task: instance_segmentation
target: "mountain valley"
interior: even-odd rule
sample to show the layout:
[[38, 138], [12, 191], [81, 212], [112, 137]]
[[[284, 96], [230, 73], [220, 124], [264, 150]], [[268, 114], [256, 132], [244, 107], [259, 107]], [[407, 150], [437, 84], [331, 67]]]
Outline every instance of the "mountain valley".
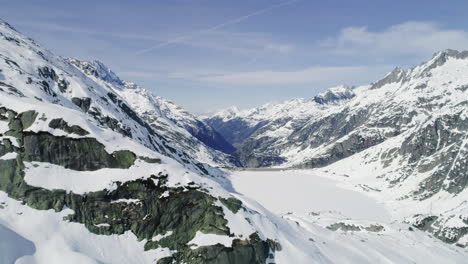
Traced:
[[102, 62], [59, 57], [20, 32], [0, 19], [0, 263], [211, 263], [272, 263], [464, 263], [468, 256], [468, 51], [445, 50], [437, 53], [430, 60], [410, 69], [397, 68], [372, 84], [355, 87], [340, 85], [307, 99], [294, 99], [243, 110], [233, 107], [204, 117], [192, 114], [168, 99], [157, 96], [158, 89], [147, 89], [123, 80]]

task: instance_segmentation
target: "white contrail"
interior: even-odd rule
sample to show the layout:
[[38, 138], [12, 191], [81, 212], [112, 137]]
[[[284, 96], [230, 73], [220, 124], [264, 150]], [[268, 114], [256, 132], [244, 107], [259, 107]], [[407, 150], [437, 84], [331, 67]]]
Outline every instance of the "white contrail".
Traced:
[[241, 17], [233, 19], [206, 29], [201, 30], [194, 33], [182, 36], [172, 39], [166, 41], [154, 46], [136, 52], [136, 56], [137, 55], [143, 54], [156, 49], [170, 45], [176, 43], [192, 38], [195, 36], [222, 28], [231, 25], [239, 23], [251, 17], [259, 15], [269, 11], [269, 10], [291, 4], [295, 2], [302, 1], [300, 0], [292, 0], [284, 2], [262, 9]]

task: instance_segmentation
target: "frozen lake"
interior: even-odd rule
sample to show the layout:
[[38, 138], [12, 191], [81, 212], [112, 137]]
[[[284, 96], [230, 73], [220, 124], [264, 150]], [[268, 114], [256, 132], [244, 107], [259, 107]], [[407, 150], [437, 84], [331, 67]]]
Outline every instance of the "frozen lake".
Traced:
[[307, 213], [313, 211], [340, 211], [343, 215], [356, 219], [363, 219], [384, 222], [389, 222], [390, 216], [384, 206], [365, 194], [340, 187], [338, 181], [328, 178], [315, 175], [313, 171], [307, 170], [289, 170], [285, 171], [234, 171], [231, 177], [232, 185], [237, 192], [255, 200], [271, 211], [278, 214], [283, 214], [288, 212], [303, 213]]

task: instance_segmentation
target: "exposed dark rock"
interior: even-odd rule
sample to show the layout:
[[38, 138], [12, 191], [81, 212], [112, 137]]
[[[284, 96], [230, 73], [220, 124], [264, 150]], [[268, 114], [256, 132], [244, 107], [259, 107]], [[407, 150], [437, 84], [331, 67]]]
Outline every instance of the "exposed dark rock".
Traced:
[[340, 223], [335, 223], [329, 226], [327, 226], [327, 228], [333, 231], [342, 230], [340, 231], [349, 232], [349, 231], [354, 232], [361, 231], [361, 227], [360, 227], [356, 225], [339, 222]]
[[392, 83], [397, 83], [403, 81], [406, 76], [406, 72], [402, 69], [398, 67], [397, 66], [394, 70], [385, 77], [374, 84], [372, 85], [371, 89], [377, 89], [382, 87], [387, 84]]
[[[400, 154], [409, 157], [409, 161], [414, 167], [414, 169], [422, 173], [436, 169], [431, 175], [423, 181], [419, 189], [413, 194], [420, 195], [422, 199], [429, 197], [443, 189], [448, 192], [456, 194], [464, 190], [468, 185], [468, 175], [466, 172], [468, 168], [468, 160], [465, 158], [468, 154], [468, 150], [462, 146], [466, 136], [462, 131], [468, 131], [468, 120], [463, 118], [461, 113], [454, 113], [452, 114], [443, 116], [426, 125], [416, 133], [407, 138], [399, 150]], [[434, 156], [432, 160], [422, 163], [417, 163], [421, 160], [430, 156]], [[447, 149], [438, 155], [434, 155], [442, 149]], [[450, 184], [443, 184], [444, 180]]]
[[58, 81], [57, 80], [57, 85], [59, 89], [62, 93], [65, 93], [67, 90], [69, 85], [68, 81], [64, 80], [66, 79], [62, 79]]
[[74, 97], [71, 99], [73, 103], [79, 107], [84, 112], [88, 112], [88, 111], [90, 108], [91, 102], [91, 98], [87, 97], [80, 98], [76, 97]]
[[90, 75], [110, 83], [116, 84], [121, 86], [125, 83], [112, 71], [105, 65], [101, 62], [96, 60], [91, 62], [80, 61], [80, 60], [72, 58], [68, 58], [67, 61], [78, 68], [82, 70], [86, 75]]
[[153, 164], [157, 163], [161, 163], [161, 159], [156, 158], [152, 158], [139, 156], [138, 158], [146, 162], [147, 163], [153, 163]]
[[[266, 259], [268, 258], [271, 247], [269, 241], [263, 241], [259, 239], [258, 235], [254, 234], [250, 236], [250, 240], [239, 240], [237, 239], [233, 241], [232, 247], [228, 248], [221, 245], [218, 245], [206, 247], [201, 247], [195, 250], [187, 252], [188, 253], [184, 258], [190, 263], [224, 264], [229, 263], [235, 263], [264, 264]], [[158, 264], [163, 263], [168, 260], [163, 260], [163, 262], [158, 262]]]
[[108, 127], [112, 130], [121, 134], [128, 137], [132, 138], [132, 136], [131, 129], [127, 127], [122, 126], [119, 121], [115, 119], [108, 116], [103, 116], [98, 108], [94, 107], [91, 107], [87, 112], [96, 120], [102, 125], [106, 125]]
[[152, 131], [151, 127], [145, 122], [143, 121], [137, 113], [121, 100], [114, 94], [112, 93], [108, 93], [108, 96], [114, 104], [118, 105], [123, 112], [132, 119], [142, 126], [147, 128], [150, 131]]
[[69, 126], [67, 122], [60, 118], [58, 119], [54, 119], [49, 122], [49, 126], [50, 128], [59, 129], [64, 131], [70, 134], [74, 134], [82, 136], [88, 135], [90, 133], [88, 132], [82, 128], [76, 125]]
[[215, 131], [211, 127], [207, 127], [202, 121], [197, 121], [195, 125], [196, 125], [196, 129], [190, 126], [186, 127], [187, 131], [206, 145], [212, 148], [223, 152], [229, 154], [235, 151], [235, 148], [228, 142], [224, 138], [221, 134]]
[[44, 92], [49, 95], [53, 97], [57, 97], [57, 95], [51, 88], [48, 82], [46, 81], [42, 81], [38, 83]]
[[18, 152], [19, 149], [13, 145], [11, 141], [8, 139], [3, 139], [1, 143], [0, 141], [0, 156], [2, 156], [6, 154], [7, 153], [14, 152]]
[[23, 156], [25, 161], [31, 161], [48, 162], [76, 170], [97, 170], [103, 168], [127, 168], [134, 164], [136, 157], [132, 152], [126, 151], [117, 151], [111, 154], [106, 153], [104, 146], [93, 138], [85, 138], [75, 139], [64, 137], [57, 137], [45, 132], [34, 133], [30, 132], [23, 132], [24, 151]]
[[329, 226], [327, 226], [327, 228], [333, 231], [337, 231], [338, 230], [346, 232], [357, 232], [361, 231], [376, 232], [381, 232], [385, 230], [386, 229], [382, 226], [377, 224], [372, 224], [368, 226], [357, 225], [353, 224], [349, 224], [341, 222], [339, 222], [333, 224]]
[[[441, 240], [447, 243], [451, 243], [452, 244], [457, 243], [458, 246], [464, 247], [468, 246], [468, 244], [464, 244], [458, 243], [459, 239], [463, 237], [468, 234], [468, 226], [448, 227], [443, 226], [443, 222], [447, 220], [438, 216], [430, 215], [425, 216], [419, 215], [415, 215], [414, 219], [411, 223], [411, 225], [423, 231], [427, 231], [431, 233], [436, 237]], [[455, 215], [451, 217], [456, 217]]]
[[314, 101], [319, 104], [326, 104], [333, 103], [345, 100], [349, 100], [355, 96], [354, 92], [349, 88], [344, 86], [341, 87], [333, 88], [332, 88], [325, 92], [318, 95], [314, 97]]
[[[5, 83], [1, 81], [0, 82], [0, 87], [6, 87], [6, 90], [7, 88], [9, 94], [15, 95], [19, 97], [25, 97], [25, 95], [16, 88], [13, 86], [9, 84]], [[1, 91], [5, 92], [5, 90], [0, 88]]]
[[[127, 231], [133, 232], [139, 240], [146, 239], [145, 251], [161, 247], [167, 247], [177, 252], [170, 258], [163, 259], [158, 263], [264, 263], [270, 252], [274, 252], [278, 245], [271, 241], [260, 240], [258, 235], [252, 234], [248, 240], [235, 240], [230, 248], [219, 245], [203, 247], [193, 250], [186, 244], [193, 239], [197, 231], [222, 235], [231, 236], [222, 208], [214, 205], [217, 199], [198, 189], [199, 187], [192, 185], [186, 187], [170, 188], [166, 186], [168, 176], [161, 173], [142, 179], [122, 183], [116, 182], [117, 188], [111, 191], [105, 190], [80, 195], [62, 190], [49, 190], [28, 185], [24, 180], [25, 161], [37, 161], [50, 163], [81, 171], [105, 168], [129, 168], [137, 157], [129, 151], [121, 151], [108, 154], [103, 146], [93, 138], [74, 139], [54, 136], [45, 132], [37, 133], [22, 131], [37, 115], [33, 113], [17, 113], [4, 109], [0, 109], [0, 114], [9, 116], [11, 129], [16, 129], [18, 137], [21, 137], [20, 148], [15, 148], [7, 141], [0, 145], [0, 152], [13, 151], [19, 153], [16, 159], [0, 161], [0, 190], [7, 192], [10, 197], [22, 201], [34, 209], [59, 211], [69, 207], [74, 213], [67, 216], [66, 220], [84, 224], [91, 232], [104, 235], [121, 234]], [[233, 197], [222, 201], [232, 211], [240, 210], [242, 204]], [[139, 203], [128, 203], [112, 202], [121, 199], [138, 199]], [[165, 234], [170, 231], [174, 233], [157, 241], [151, 239], [159, 234]], [[160, 197], [164, 192], [169, 192], [169, 196]], [[149, 162], [159, 162], [152, 158]]]
[[230, 120], [225, 122], [220, 118], [214, 118], [212, 119], [207, 119], [205, 120], [213, 129], [219, 133], [231, 144], [236, 147], [260, 128], [266, 125], [269, 122], [260, 122], [252, 127], [245, 121], [239, 118]]
[[307, 167], [305, 168], [316, 167], [323, 167], [337, 161], [350, 156], [382, 142], [387, 138], [379, 135], [374, 135], [370, 138], [369, 135], [353, 134], [344, 140], [340, 142], [333, 145], [326, 155], [311, 159], [302, 164], [301, 167]]
[[222, 203], [224, 205], [235, 214], [236, 213], [242, 208], [242, 203], [238, 200], [234, 198], [230, 198], [226, 199], [222, 198], [219, 198], [219, 199]]
[[54, 69], [50, 68], [46, 66], [43, 67], [38, 69], [39, 76], [45, 79], [50, 79], [56, 82], [57, 82], [59, 78]]
[[428, 216], [418, 220], [411, 224], [415, 227], [421, 230], [426, 231], [430, 228], [431, 228], [431, 225], [439, 218], [436, 216]]

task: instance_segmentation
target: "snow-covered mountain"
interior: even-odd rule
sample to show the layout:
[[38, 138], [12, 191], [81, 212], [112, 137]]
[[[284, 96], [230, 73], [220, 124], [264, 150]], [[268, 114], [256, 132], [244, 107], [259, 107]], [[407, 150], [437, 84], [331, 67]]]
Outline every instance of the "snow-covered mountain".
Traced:
[[[335, 96], [325, 96], [344, 89], [334, 88], [312, 100], [296, 100], [229, 114], [222, 112], [205, 120], [222, 134], [231, 124], [246, 123], [250, 127], [260, 126], [238, 143], [236, 153], [244, 167], [267, 167], [272, 166], [306, 168], [319, 168], [346, 176], [354, 186], [359, 186], [379, 198], [394, 202], [398, 216], [450, 243], [459, 243], [466, 246], [468, 230], [467, 200], [468, 184], [468, 118], [468, 52], [448, 50], [435, 54], [431, 60], [408, 70], [397, 68], [379, 81], [371, 85], [358, 87]], [[266, 114], [260, 116], [253, 114], [258, 112]]]
[[0, 230], [0, 263], [157, 263], [217, 263], [232, 259], [254, 263], [264, 263], [267, 258], [274, 258], [277, 243], [274, 232], [256, 231], [267, 227], [272, 230], [273, 225], [264, 215], [249, 209], [224, 187], [227, 183], [224, 172], [199, 162], [165, 137], [166, 131], [158, 131], [146, 122], [119, 93], [112, 83], [116, 80], [110, 73], [105, 80], [93, 78], [79, 70], [68, 60], [56, 56], [19, 33], [5, 22], [0, 21]]
[[208, 125], [198, 119], [193, 115], [167, 99], [157, 96], [133, 83], [123, 81], [111, 70], [101, 62], [97, 61], [88, 62], [72, 58], [67, 60], [88, 76], [98, 82], [103, 81], [105, 85], [112, 87], [115, 92], [127, 101], [130, 107], [155, 130], [165, 137], [169, 142], [188, 153], [191, 157], [214, 166], [238, 166], [237, 162], [231, 156], [226, 154], [236, 150], [221, 135]]
[[321, 93], [314, 97], [314, 101], [320, 104], [329, 104], [353, 98], [355, 95], [351, 88], [348, 87], [343, 85], [342, 85], [328, 89], [326, 92]]
[[[191, 135], [175, 122], [169, 123], [164, 115], [158, 123], [152, 123], [132, 100], [133, 92], [144, 93], [140, 99], [150, 100], [154, 97], [132, 84], [122, 81], [102, 64], [89, 63], [84, 69], [71, 60], [58, 57], [21, 34], [0, 19], [0, 263], [155, 263], [256, 263], [369, 263], [384, 262], [395, 263], [436, 262], [463, 263], [468, 254], [465, 250], [432, 238], [425, 232], [413, 230], [405, 223], [378, 223], [353, 220], [324, 214], [322, 218], [315, 214], [299, 216], [293, 214], [282, 216], [272, 213], [256, 202], [235, 191], [231, 183], [229, 173], [201, 163], [185, 143], [173, 142], [171, 137], [179, 133], [185, 137]], [[167, 123], [167, 127], [159, 130], [157, 125]]]
[[328, 89], [327, 91], [316, 96], [312, 100], [302, 99], [294, 99], [279, 103], [269, 103], [256, 108], [245, 110], [239, 110], [235, 108], [226, 109], [203, 119], [207, 123], [220, 133], [231, 143], [237, 147], [236, 155], [243, 167], [267, 167], [285, 163], [288, 159], [296, 156], [287, 157], [284, 154], [290, 145], [298, 146], [303, 143], [300, 140], [292, 141], [290, 135], [304, 127], [310, 120], [314, 120], [319, 118], [329, 111], [333, 111], [333, 109], [339, 109], [351, 99], [355, 96], [352, 89], [342, 85]]

